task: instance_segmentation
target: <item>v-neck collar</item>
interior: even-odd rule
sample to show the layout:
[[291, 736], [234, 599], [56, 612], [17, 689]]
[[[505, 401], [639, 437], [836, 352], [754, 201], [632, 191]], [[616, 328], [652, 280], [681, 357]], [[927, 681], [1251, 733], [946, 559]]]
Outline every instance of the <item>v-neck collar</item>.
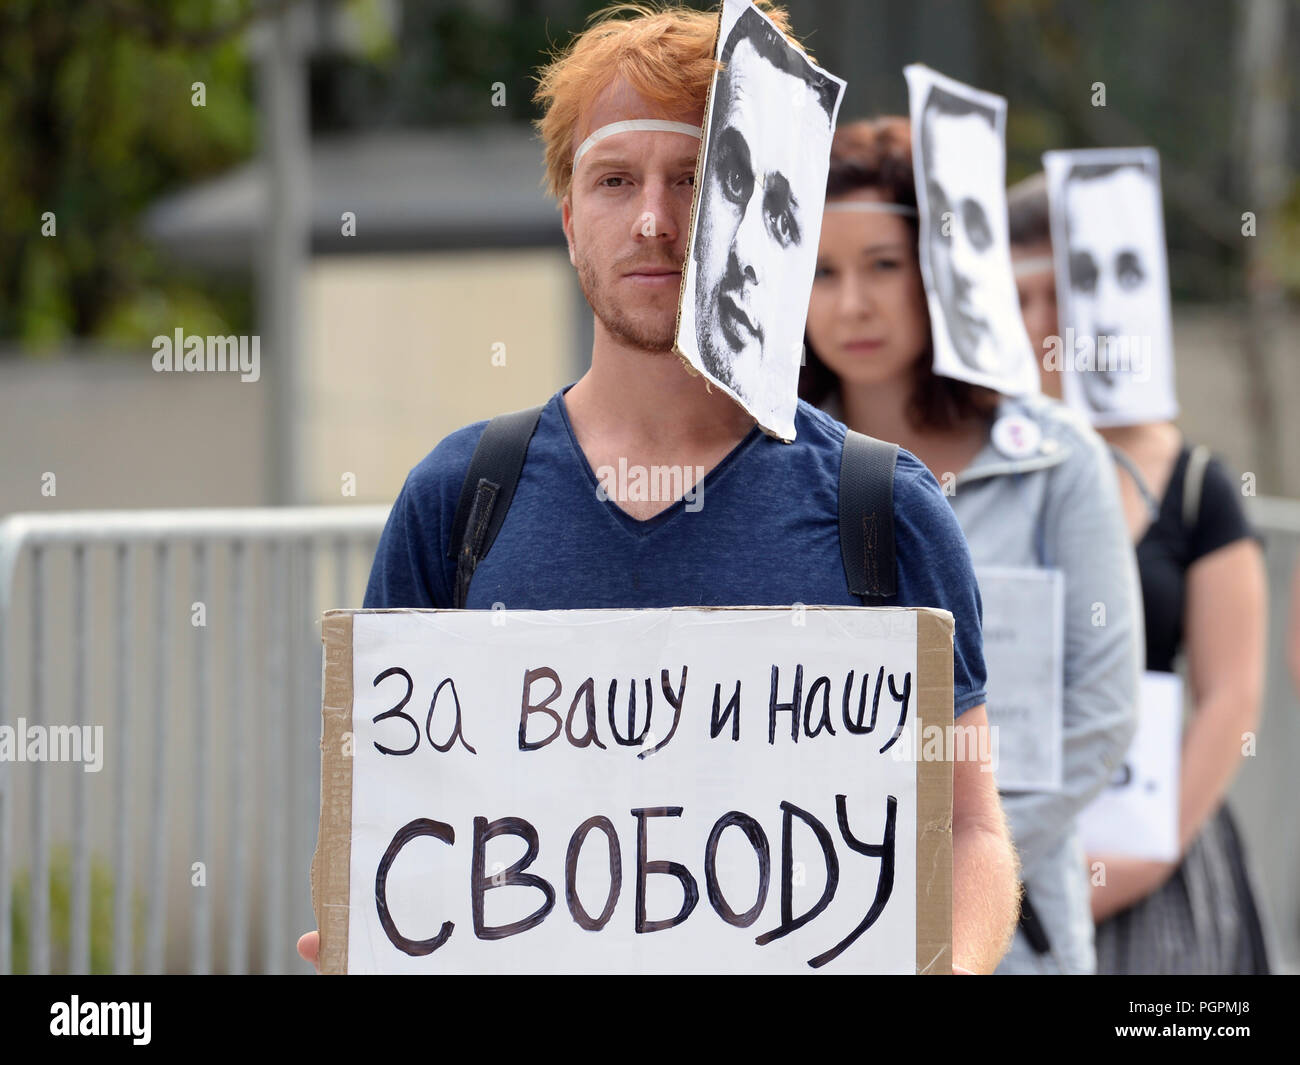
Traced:
[[[590, 487], [593, 501], [627, 532], [635, 536], [647, 536], [670, 522], [685, 511], [686, 497], [680, 497], [658, 514], [644, 520], [633, 517], [611, 499], [601, 499], [597, 493], [600, 483], [577, 439], [568, 415], [564, 396], [573, 386], [572, 382], [560, 390], [554, 397], [575, 463]], [[716, 487], [718, 481], [763, 434], [757, 423], [717, 464], [707, 471], [699, 483], [698, 491], [707, 496], [709, 487]]]

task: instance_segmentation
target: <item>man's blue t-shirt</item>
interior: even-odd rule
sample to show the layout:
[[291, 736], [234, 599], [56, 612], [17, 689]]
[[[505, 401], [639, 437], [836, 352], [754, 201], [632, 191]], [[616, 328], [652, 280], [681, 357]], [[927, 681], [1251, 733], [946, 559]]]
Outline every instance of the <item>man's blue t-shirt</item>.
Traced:
[[[554, 395], [542, 411], [508, 514], [489, 553], [475, 571], [465, 606], [484, 610], [498, 602], [511, 609], [642, 608], [709, 605], [862, 605], [849, 590], [841, 556], [838, 521], [838, 483], [846, 427], [801, 399], [795, 417], [797, 441], [786, 444], [765, 435], [757, 426], [705, 477], [695, 493], [647, 520], [637, 520], [597, 492], [601, 484], [575, 438], [562, 397], [567, 387]], [[981, 602], [968, 547], [951, 508], [929, 470], [907, 450], [899, 450], [894, 486], [898, 594], [884, 605], [939, 607], [954, 614], [954, 709], [957, 714], [986, 702]], [[456, 565], [447, 552], [461, 485], [486, 421], [480, 421], [451, 433], [411, 471], [391, 511], [376, 554], [365, 598], [366, 608], [446, 608], [452, 605]]]

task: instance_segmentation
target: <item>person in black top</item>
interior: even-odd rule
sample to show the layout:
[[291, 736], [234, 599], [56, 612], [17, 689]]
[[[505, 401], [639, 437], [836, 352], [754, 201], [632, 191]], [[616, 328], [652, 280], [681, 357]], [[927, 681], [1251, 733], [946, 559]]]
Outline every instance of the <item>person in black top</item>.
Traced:
[[[1168, 862], [1090, 855], [1089, 863], [1103, 862], [1106, 883], [1093, 885], [1098, 973], [1267, 973], [1267, 948], [1238, 833], [1224, 799], [1259, 724], [1265, 665], [1267, 591], [1262, 551], [1243, 512], [1240, 482], [1202, 447], [1190, 448], [1175, 425], [1165, 422], [1101, 429], [1117, 461], [1126, 515], [1136, 548], [1144, 600], [1148, 671], [1173, 672], [1179, 655], [1185, 656], [1193, 710], [1182, 737], [1178, 828], [1179, 860]], [[1022, 298], [1042, 299], [1044, 252], [1051, 255], [1045, 186], [1032, 179], [1009, 192], [1010, 232]], [[1045, 391], [1056, 384], [1044, 370]]]
[[[1185, 654], [1195, 710], [1184, 734], [1180, 776], [1179, 841], [1181, 861], [1166, 863], [1108, 859], [1106, 886], [1094, 887], [1093, 905], [1099, 973], [1267, 973], [1267, 948], [1238, 832], [1224, 797], [1258, 726], [1264, 671], [1266, 590], [1261, 547], [1245, 519], [1238, 480], [1202, 447], [1190, 448], [1168, 423], [1105, 430], [1130, 488], [1126, 502], [1135, 534], [1146, 621], [1148, 671], [1174, 672], [1179, 653]], [[1174, 459], [1159, 500], [1149, 486], [1171, 451]], [[1132, 514], [1143, 509], [1151, 516], [1146, 522]]]

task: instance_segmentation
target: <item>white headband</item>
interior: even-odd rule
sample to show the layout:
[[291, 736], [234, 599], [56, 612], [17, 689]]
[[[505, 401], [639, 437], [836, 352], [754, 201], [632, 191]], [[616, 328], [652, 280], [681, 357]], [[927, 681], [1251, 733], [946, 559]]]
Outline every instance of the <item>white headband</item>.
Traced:
[[905, 205], [886, 202], [853, 200], [851, 201], [828, 201], [825, 205], [825, 211], [858, 211], [892, 213], [912, 217], [918, 216], [915, 208]]
[[702, 137], [702, 128], [684, 123], [655, 119], [631, 119], [611, 123], [599, 128], [584, 140], [575, 153], [573, 163], [575, 169], [582, 156], [599, 141], [610, 136], [629, 131], [653, 131], [674, 132], [692, 136], [698, 139]]
[[1023, 277], [1053, 270], [1054, 264], [1052, 256], [1034, 256], [1013, 261], [1013, 271], [1015, 278]]

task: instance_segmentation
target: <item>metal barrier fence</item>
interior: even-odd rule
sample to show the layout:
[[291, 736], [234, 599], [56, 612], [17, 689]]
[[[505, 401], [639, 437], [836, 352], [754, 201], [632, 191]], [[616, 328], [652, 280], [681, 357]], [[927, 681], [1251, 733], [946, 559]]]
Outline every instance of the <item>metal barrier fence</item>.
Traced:
[[[292, 946], [297, 933], [314, 926], [306, 874], [315, 842], [319, 798], [320, 616], [324, 608], [358, 606], [387, 507], [158, 511], [17, 515], [0, 522], [0, 720], [23, 750], [0, 751], [0, 972], [304, 972]], [[1270, 594], [1270, 642], [1265, 714], [1257, 758], [1248, 759], [1232, 792], [1277, 935], [1279, 968], [1300, 967], [1300, 835], [1277, 813], [1300, 758], [1300, 720], [1285, 658], [1290, 578], [1300, 544], [1300, 502], [1248, 500], [1266, 541]], [[101, 728], [111, 742], [93, 745], [104, 772], [90, 771], [91, 732], [74, 753], [67, 726]], [[80, 764], [26, 758], [32, 736], [44, 734], [47, 753], [80, 754]]]
[[1300, 678], [1293, 677], [1287, 652], [1289, 640], [1300, 638], [1300, 632], [1291, 632], [1291, 592], [1300, 546], [1300, 501], [1271, 498], [1246, 499], [1253, 524], [1264, 539], [1269, 605], [1267, 662], [1262, 716], [1255, 753], [1245, 760], [1230, 793], [1230, 802], [1240, 824], [1273, 935], [1273, 970], [1300, 974], [1300, 831], [1291, 812], [1294, 808], [1295, 768], [1300, 762]]
[[[0, 972], [302, 971], [292, 945], [297, 933], [313, 926], [307, 877], [319, 802], [320, 613], [333, 606], [358, 606], [386, 506], [269, 509], [91, 512], [12, 516], [0, 523], [0, 726], [12, 727], [10, 757], [0, 760]], [[222, 924], [219, 965], [214, 949], [214, 917]], [[70, 837], [66, 863], [52, 843]], [[12, 906], [12, 894], [26, 889], [26, 906]]]

